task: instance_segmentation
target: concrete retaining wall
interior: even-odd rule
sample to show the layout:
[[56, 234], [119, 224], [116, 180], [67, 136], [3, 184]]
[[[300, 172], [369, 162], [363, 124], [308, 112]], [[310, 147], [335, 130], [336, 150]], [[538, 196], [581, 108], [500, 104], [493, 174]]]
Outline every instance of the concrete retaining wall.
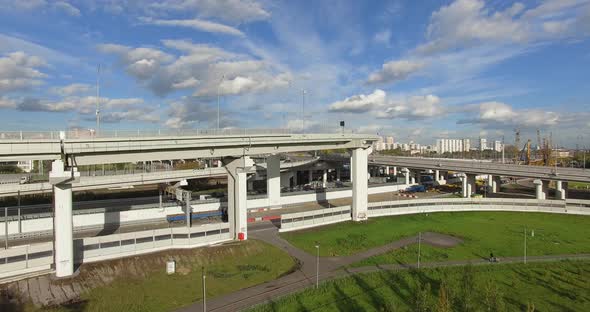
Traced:
[[[74, 255], [76, 263], [87, 263], [172, 249], [185, 248], [193, 248], [231, 240], [228, 223], [212, 223], [189, 228], [183, 227], [152, 230], [84, 238], [74, 240]], [[25, 245], [0, 250], [0, 279], [50, 269], [53, 263], [53, 242]]]

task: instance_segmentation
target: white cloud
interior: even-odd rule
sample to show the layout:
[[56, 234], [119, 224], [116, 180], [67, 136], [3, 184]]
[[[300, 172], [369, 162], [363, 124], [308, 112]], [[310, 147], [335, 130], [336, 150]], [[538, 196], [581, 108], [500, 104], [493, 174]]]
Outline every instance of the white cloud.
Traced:
[[3, 109], [11, 108], [12, 109], [16, 108], [17, 102], [12, 99], [4, 97], [0, 97], [0, 108]]
[[329, 109], [331, 112], [339, 112], [362, 113], [367, 112], [376, 109], [376, 108], [384, 105], [386, 101], [386, 92], [377, 88], [373, 93], [366, 95], [362, 94], [353, 96], [347, 98], [342, 101], [335, 102], [330, 104]]
[[[147, 108], [136, 108], [132, 109], [129, 109], [125, 111], [113, 112], [109, 112], [101, 113], [101, 122], [106, 123], [118, 123], [123, 122], [136, 121], [152, 123], [158, 123], [160, 120], [159, 115], [153, 113], [153, 109]], [[95, 120], [91, 115], [85, 119], [91, 121]]]
[[287, 129], [289, 129], [297, 132], [305, 130], [306, 131], [314, 131], [318, 129], [322, 128], [322, 124], [321, 124], [317, 121], [306, 119], [307, 120], [297, 119], [292, 119], [287, 122]]
[[35, 0], [0, 0], [0, 9], [9, 10], [29, 11], [32, 10], [41, 10], [46, 8], [53, 9], [60, 12], [63, 12], [71, 16], [75, 16], [77, 17], [81, 15], [81, 11], [70, 3], [65, 1], [57, 1]]
[[435, 95], [426, 95], [422, 96], [412, 96], [404, 100], [392, 101], [389, 103], [387, 108], [378, 112], [377, 115], [380, 118], [394, 118], [417, 119], [424, 119], [442, 115], [446, 113], [445, 109], [441, 105], [441, 99]]
[[35, 56], [30, 56], [22, 52], [12, 52], [3, 57], [0, 57], [0, 91], [9, 92], [19, 90], [29, 89], [31, 87], [40, 85], [44, 82], [41, 79], [46, 77], [46, 75], [38, 70], [38, 68], [46, 65], [44, 60]]
[[88, 84], [77, 83], [73, 83], [75, 84], [72, 84], [60, 87], [53, 87], [51, 90], [52, 93], [62, 96], [69, 96], [82, 94], [86, 94], [94, 90], [94, 87]]
[[160, 26], [164, 26], [185, 27], [195, 29], [201, 31], [213, 33], [218, 33], [236, 36], [241, 37], [245, 37], [244, 33], [237, 29], [237, 28], [222, 24], [204, 20], [200, 19], [174, 20], [166, 20], [146, 18], [142, 18], [141, 20], [146, 23]]
[[252, 0], [163, 0], [151, 4], [149, 8], [168, 11], [179, 11], [192, 13], [200, 16], [217, 18], [224, 21], [237, 24], [263, 20], [270, 18], [270, 14], [258, 1]]
[[126, 46], [115, 44], [102, 44], [98, 46], [100, 52], [114, 54], [119, 57], [119, 61], [125, 68], [129, 74], [140, 80], [145, 80], [151, 78], [159, 69], [161, 65], [173, 61], [174, 57], [171, 55], [159, 50], [151, 48], [131, 48]]
[[81, 14], [80, 10], [71, 4], [64, 1], [58, 1], [53, 4], [54, 8], [58, 10], [62, 11], [71, 16], [79, 17]]
[[375, 34], [373, 38], [373, 41], [377, 43], [384, 44], [389, 44], [389, 43], [391, 39], [391, 31], [389, 30], [384, 30]]
[[[16, 109], [21, 111], [40, 112], [77, 112], [81, 114], [90, 114], [95, 112], [96, 101], [96, 97], [90, 96], [83, 97], [71, 96], [56, 101], [44, 100], [33, 98], [26, 98], [16, 104]], [[101, 111], [106, 110], [128, 110], [132, 108], [136, 108], [145, 102], [140, 98], [120, 98], [112, 99], [104, 97], [100, 97], [100, 103]]]
[[509, 42], [523, 42], [529, 39], [529, 32], [526, 25], [513, 18], [515, 14], [522, 10], [522, 4], [517, 3], [503, 11], [492, 12], [486, 8], [484, 0], [457, 0], [447, 6], [444, 6], [432, 14], [427, 31], [428, 43], [418, 47], [418, 51], [428, 53], [444, 50], [457, 46], [463, 46], [479, 42], [488, 42], [492, 41]]
[[368, 81], [370, 83], [385, 83], [394, 82], [406, 79], [407, 77], [423, 68], [425, 65], [425, 63], [421, 61], [407, 60], [402, 60], [398, 61], [391, 61], [384, 64], [383, 65], [381, 70], [374, 72], [369, 76]]
[[209, 96], [216, 95], [218, 91], [222, 94], [232, 95], [266, 91], [287, 86], [292, 79], [291, 74], [287, 72], [280, 72], [271, 64], [264, 61], [250, 59], [250, 57], [233, 53], [220, 48], [204, 44], [195, 44], [186, 40], [163, 40], [162, 44], [166, 47], [180, 51], [182, 55], [175, 57], [156, 49], [150, 48], [133, 48], [119, 45], [107, 44], [98, 47], [101, 51], [118, 55], [120, 64], [125, 68], [128, 73], [140, 81], [157, 95], [165, 95], [176, 90], [187, 89], [193, 89], [196, 96]]
[[562, 118], [557, 112], [545, 111], [537, 109], [524, 109], [518, 110], [505, 103], [499, 102], [485, 102], [476, 105], [477, 109], [477, 116], [470, 119], [460, 120], [459, 124], [469, 123], [482, 124], [488, 127], [519, 126], [520, 127], [534, 127], [553, 126], [558, 125]]

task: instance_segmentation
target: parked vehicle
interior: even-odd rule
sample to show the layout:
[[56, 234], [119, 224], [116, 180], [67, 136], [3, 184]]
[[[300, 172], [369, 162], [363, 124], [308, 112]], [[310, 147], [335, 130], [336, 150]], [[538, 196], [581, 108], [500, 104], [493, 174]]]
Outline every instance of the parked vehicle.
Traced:
[[424, 192], [426, 191], [426, 187], [423, 185], [414, 185], [409, 187], [404, 191], [408, 192], [412, 192], [410, 193], [417, 192]]

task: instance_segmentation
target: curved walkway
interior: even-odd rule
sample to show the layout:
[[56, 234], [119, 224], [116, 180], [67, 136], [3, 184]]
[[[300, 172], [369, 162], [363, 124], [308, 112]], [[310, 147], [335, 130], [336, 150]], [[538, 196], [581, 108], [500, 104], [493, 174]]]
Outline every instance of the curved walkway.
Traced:
[[[276, 228], [272, 227], [263, 228], [250, 232], [250, 238], [264, 241], [286, 251], [299, 262], [298, 268], [294, 271], [273, 281], [237, 291], [233, 293], [212, 299], [207, 301], [207, 311], [236, 311], [276, 299], [281, 296], [293, 293], [314, 285], [316, 281], [316, 256], [308, 254], [280, 237]], [[371, 249], [352, 256], [340, 257], [320, 257], [320, 274], [319, 279], [322, 281], [359, 273], [373, 272], [383, 270], [401, 270], [413, 267], [413, 265], [383, 265], [340, 269], [351, 264], [367, 258], [409, 245], [417, 242], [417, 236], [405, 238], [389, 244]], [[422, 243], [438, 247], [452, 247], [462, 242], [458, 238], [447, 235], [427, 232], [422, 234]], [[434, 267], [473, 264], [490, 264], [484, 260], [464, 260], [462, 261], [454, 261], [431, 263], [423, 263], [421, 267]], [[590, 255], [573, 255], [528, 257], [528, 261], [546, 261], [577, 258], [582, 259], [589, 259]], [[202, 311], [202, 302], [198, 302], [181, 309], [179, 311], [193, 312]], [[521, 262], [523, 257], [504, 258], [501, 263]]]
[[[311, 255], [295, 247], [278, 235], [278, 230], [274, 227], [261, 229], [249, 233], [250, 238], [264, 241], [284, 250], [297, 260], [299, 265], [296, 270], [275, 280], [212, 299], [207, 301], [207, 311], [237, 311], [249, 308], [255, 305], [275, 300], [279, 297], [300, 291], [315, 284], [316, 280], [316, 263], [317, 259], [315, 255]], [[360, 273], [366, 273], [387, 270], [400, 270], [412, 268], [416, 265], [381, 265], [350, 268], [344, 268], [351, 264], [373, 256], [388, 252], [417, 242], [418, 236], [405, 238], [389, 244], [371, 249], [354, 255], [342, 257], [320, 257], [320, 271], [319, 280], [323, 281]], [[427, 232], [422, 234], [422, 243], [445, 248], [455, 246], [463, 241], [459, 238], [437, 233]], [[486, 260], [480, 259], [427, 263], [423, 263], [421, 267], [435, 267], [454, 266], [472, 264], [491, 264]], [[567, 259], [590, 259], [590, 254], [580, 254], [576, 255], [564, 255], [528, 257], [527, 261], [533, 262], [542, 261], [551, 261]], [[191, 305], [177, 310], [181, 312], [195, 312], [202, 311], [202, 300]], [[522, 257], [501, 258], [501, 263], [514, 263], [523, 261]]]

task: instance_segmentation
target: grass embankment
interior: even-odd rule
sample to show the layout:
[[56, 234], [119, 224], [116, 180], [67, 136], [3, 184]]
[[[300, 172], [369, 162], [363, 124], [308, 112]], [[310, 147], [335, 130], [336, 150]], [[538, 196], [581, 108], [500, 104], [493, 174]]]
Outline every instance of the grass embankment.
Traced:
[[321, 284], [318, 290], [311, 288], [296, 294], [284, 297], [268, 304], [253, 308], [251, 312], [280, 311], [534, 311], [556, 311], [590, 311], [590, 262], [586, 261], [518, 264], [509, 265], [504, 264], [480, 266], [454, 267], [393, 272], [389, 271], [357, 275]]
[[578, 182], [569, 182], [568, 185], [569, 188], [577, 189], [582, 190], [588, 190], [590, 187], [590, 183]]
[[[110, 284], [96, 288], [82, 295], [79, 303], [69, 306], [42, 310], [55, 312], [72, 311], [119, 311], [123, 312], [138, 311], [169, 311], [202, 300], [202, 266], [206, 268], [207, 275], [206, 282], [207, 297], [211, 298], [268, 281], [273, 280], [294, 268], [295, 262], [288, 254], [281, 250], [265, 243], [253, 240], [249, 240], [232, 246], [206, 247], [193, 250], [181, 257], [177, 257], [177, 273], [173, 275], [167, 275], [165, 271], [165, 265], [156, 261], [147, 265], [149, 271], [138, 276], [128, 275], [117, 278]], [[30, 306], [27, 310], [34, 311], [41, 311]], [[145, 262], [141, 269], [145, 269]], [[133, 268], [122, 268], [125, 270]]]
[[[498, 257], [519, 256], [523, 254], [524, 229], [528, 228], [527, 245], [528, 255], [572, 254], [577, 253], [590, 253], [590, 217], [557, 214], [499, 212], [462, 212], [458, 213], [436, 213], [374, 218], [365, 223], [346, 222], [308, 230], [280, 234], [286, 239], [296, 246], [314, 254], [316, 241], [321, 245], [320, 252], [322, 256], [341, 256], [353, 254], [427, 231], [449, 234], [463, 239], [463, 243], [451, 248], [438, 248], [422, 245], [421, 258], [423, 262], [482, 258], [488, 257], [491, 251]], [[413, 245], [365, 260], [359, 265], [394, 263], [416, 263], [417, 247]], [[534, 229], [534, 238], [530, 235]]]

